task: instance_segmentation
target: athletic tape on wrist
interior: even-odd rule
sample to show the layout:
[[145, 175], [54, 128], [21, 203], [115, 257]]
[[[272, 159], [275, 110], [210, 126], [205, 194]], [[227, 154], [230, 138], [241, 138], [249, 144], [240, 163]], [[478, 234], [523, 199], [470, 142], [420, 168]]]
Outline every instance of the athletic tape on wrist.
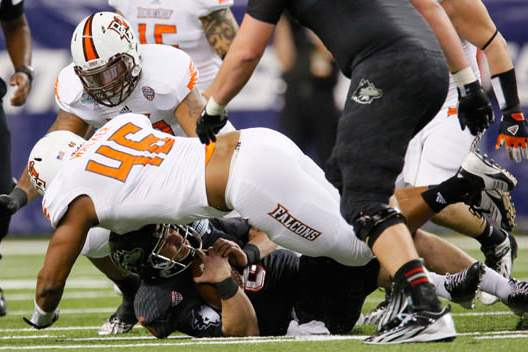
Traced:
[[42, 326], [51, 323], [55, 315], [56, 311], [54, 311], [50, 313], [46, 312], [35, 302], [34, 305], [34, 311], [31, 318], [31, 322], [38, 326]]
[[464, 86], [474, 82], [477, 80], [473, 71], [470, 66], [465, 68], [453, 74], [453, 78], [458, 88], [464, 88]]
[[208, 101], [206, 105], [205, 110], [208, 115], [216, 116], [221, 115], [224, 113], [224, 106], [219, 104], [211, 97]]

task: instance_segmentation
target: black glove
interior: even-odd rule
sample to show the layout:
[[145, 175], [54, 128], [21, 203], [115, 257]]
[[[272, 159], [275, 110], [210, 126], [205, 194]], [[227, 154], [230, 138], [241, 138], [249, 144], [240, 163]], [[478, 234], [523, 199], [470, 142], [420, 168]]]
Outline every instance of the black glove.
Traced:
[[458, 115], [459, 121], [463, 131], [467, 125], [472, 135], [477, 135], [487, 129], [494, 118], [492, 107], [488, 97], [482, 88], [479, 82], [477, 81], [464, 85], [463, 88], [457, 88], [459, 94]]
[[200, 140], [204, 144], [209, 144], [210, 141], [215, 142], [216, 140], [216, 135], [226, 124], [228, 120], [228, 115], [226, 111], [218, 115], [209, 115], [206, 111], [207, 107], [205, 107], [202, 112], [200, 117], [197, 123], [196, 132]]
[[0, 215], [11, 215], [13, 214], [27, 203], [27, 196], [26, 192], [16, 186], [10, 194], [0, 194]]
[[523, 158], [528, 160], [528, 127], [523, 113], [518, 111], [514, 112], [503, 111], [503, 115], [501, 120], [499, 133], [496, 142], [496, 149], [498, 149], [505, 144], [505, 146], [511, 159], [517, 162], [521, 162]]

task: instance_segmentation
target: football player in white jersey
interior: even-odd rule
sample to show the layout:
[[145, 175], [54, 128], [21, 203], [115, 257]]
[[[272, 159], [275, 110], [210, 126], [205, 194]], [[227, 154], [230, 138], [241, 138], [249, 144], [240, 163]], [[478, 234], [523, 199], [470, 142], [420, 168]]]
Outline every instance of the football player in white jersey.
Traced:
[[[497, 140], [497, 149], [504, 144], [512, 160], [519, 162], [526, 156], [528, 131], [520, 106], [512, 60], [507, 50], [506, 42], [497, 29], [481, 1], [451, 0], [436, 0], [444, 8], [462, 40], [463, 48], [475, 76], [481, 75], [477, 64], [477, 47], [481, 49], [487, 56], [494, 89], [499, 100], [503, 114], [500, 131]], [[478, 146], [478, 141], [467, 131], [462, 131], [457, 121], [457, 86], [451, 76], [449, 93], [442, 108], [433, 120], [414, 137], [409, 144], [406, 154], [404, 167], [398, 181], [398, 186], [413, 186], [418, 187], [442, 182], [456, 173], [463, 160], [473, 146]], [[482, 196], [484, 201], [483, 206], [487, 219], [475, 214], [464, 204], [452, 205], [433, 218], [434, 222], [474, 238], [478, 240], [486, 257], [486, 264], [509, 279], [517, 246], [513, 237], [507, 232], [513, 229], [515, 218], [515, 211], [509, 195], [496, 192], [484, 192]], [[483, 295], [485, 303], [493, 303], [498, 299]]]
[[[205, 146], [196, 138], [175, 137], [153, 129], [147, 116], [127, 113], [112, 119], [102, 127], [87, 141], [69, 131], [53, 131], [39, 141], [30, 154], [28, 168], [32, 185], [44, 194], [43, 211], [56, 229], [50, 242], [43, 267], [38, 276], [35, 311], [28, 323], [37, 328], [48, 327], [59, 317], [57, 309], [68, 274], [83, 246], [88, 230], [97, 225], [121, 234], [155, 223], [183, 224], [202, 218], [219, 217], [234, 209], [253, 226], [267, 233], [277, 244], [310, 256], [328, 256], [348, 266], [362, 266], [373, 257], [369, 247], [354, 234], [354, 230], [340, 214], [338, 191], [326, 179], [323, 171], [290, 140], [280, 133], [264, 128], [249, 129], [219, 135], [216, 142]], [[504, 190], [510, 190], [517, 182], [496, 165], [492, 167], [475, 154], [465, 160], [464, 170], [449, 181], [469, 187], [459, 191], [452, 189], [459, 200], [481, 192], [483, 187], [498, 187]], [[409, 227], [420, 226], [431, 214], [431, 210], [416, 192], [406, 199], [415, 206], [408, 217]], [[443, 337], [452, 337], [455, 329], [447, 309], [436, 320], [444, 324]], [[411, 280], [424, 280], [427, 274], [414, 270]], [[359, 225], [358, 231], [369, 231]], [[485, 176], [493, 172], [496, 177]]]
[[199, 72], [197, 86], [200, 91], [204, 91], [212, 82], [238, 30], [238, 25], [230, 9], [233, 4], [233, 0], [161, 0], [157, 1], [147, 0], [109, 0], [109, 5], [115, 8], [117, 12], [124, 16], [138, 33], [140, 44], [163, 44], [175, 46], [185, 51], [191, 57]]
[[[98, 128], [120, 112], [136, 112], [148, 115], [155, 128], [174, 135], [195, 135], [195, 122], [203, 105], [203, 99], [197, 87], [198, 72], [189, 56], [184, 51], [168, 45], [140, 44], [134, 29], [121, 15], [109, 12], [98, 12], [82, 20], [73, 33], [71, 44], [73, 62], [61, 70], [55, 84], [55, 96], [59, 109], [56, 120], [48, 131], [67, 130], [83, 137], [90, 133], [91, 128]], [[122, 292], [133, 291], [137, 286], [116, 270], [108, 257], [109, 251], [107, 245], [109, 232], [101, 229], [92, 229], [83, 252], [97, 267], [116, 283]], [[0, 210], [0, 213], [13, 213], [37, 196], [24, 172], [12, 194], [21, 194], [25, 197], [12, 197], [8, 205]], [[133, 324], [121, 324], [118, 318], [112, 316], [110, 320], [114, 322], [113, 327], [117, 327], [118, 331], [111, 327], [101, 330], [102, 334], [118, 332], [132, 328]], [[135, 323], [135, 317], [131, 318], [129, 323]], [[223, 131], [233, 130], [232, 125]]]

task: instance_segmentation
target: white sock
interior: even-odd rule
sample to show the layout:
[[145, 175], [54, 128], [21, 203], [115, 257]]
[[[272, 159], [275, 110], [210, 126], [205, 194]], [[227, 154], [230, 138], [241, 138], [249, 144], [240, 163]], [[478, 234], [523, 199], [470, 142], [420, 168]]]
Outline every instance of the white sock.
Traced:
[[429, 271], [428, 274], [430, 281], [434, 284], [436, 293], [439, 297], [445, 298], [451, 300], [451, 296], [447, 290], [445, 288], [445, 282], [446, 276], [442, 275], [432, 272]]
[[511, 286], [509, 284], [509, 279], [505, 278], [493, 270], [486, 266], [485, 267], [485, 271], [481, 281], [480, 286], [481, 291], [494, 295], [502, 300], [506, 300], [509, 295], [511, 294], [512, 290]]

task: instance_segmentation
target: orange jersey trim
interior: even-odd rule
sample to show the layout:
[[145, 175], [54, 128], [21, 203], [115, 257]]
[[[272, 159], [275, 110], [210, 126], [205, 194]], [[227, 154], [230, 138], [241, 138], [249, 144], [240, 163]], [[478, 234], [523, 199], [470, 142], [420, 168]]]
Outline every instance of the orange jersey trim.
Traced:
[[452, 116], [457, 115], [457, 108], [454, 106], [450, 106], [449, 108], [448, 106], [447, 116]]
[[190, 78], [187, 84], [187, 88], [190, 90], [192, 90], [196, 84], [198, 76], [198, 72], [194, 65], [192, 61], [189, 64], [189, 68]]
[[205, 146], [205, 164], [207, 165], [211, 158], [214, 152], [215, 148], [215, 142], [211, 142]]

